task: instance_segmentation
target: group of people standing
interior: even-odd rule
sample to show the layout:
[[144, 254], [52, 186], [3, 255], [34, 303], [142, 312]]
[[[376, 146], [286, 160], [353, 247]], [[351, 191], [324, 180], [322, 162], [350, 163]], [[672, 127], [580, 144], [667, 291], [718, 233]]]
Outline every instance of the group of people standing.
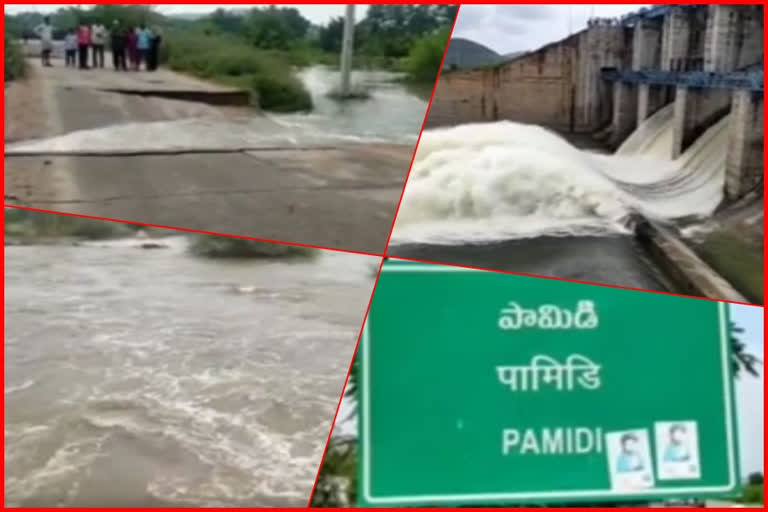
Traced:
[[[81, 69], [104, 68], [104, 54], [108, 42], [112, 55], [114, 69], [118, 71], [139, 70], [144, 66], [147, 71], [155, 71], [159, 63], [159, 52], [161, 37], [159, 30], [152, 30], [144, 24], [136, 27], [123, 27], [118, 21], [114, 21], [113, 25], [109, 30], [102, 24], [87, 25], [83, 24], [67, 33], [64, 44], [65, 50], [65, 62], [67, 67], [77, 67]], [[41, 38], [42, 48], [42, 60], [44, 66], [51, 66], [50, 57], [53, 46], [52, 29], [49, 18], [45, 18], [44, 22], [36, 31]], [[92, 65], [89, 67], [89, 51], [92, 56]]]
[[121, 27], [116, 21], [110, 33], [110, 39], [113, 58], [113, 65], [116, 70], [126, 70], [130, 68], [138, 71], [143, 64], [146, 70], [152, 71], [156, 70], [159, 64], [159, 53], [161, 38], [159, 30], [152, 30], [143, 24], [137, 27]]

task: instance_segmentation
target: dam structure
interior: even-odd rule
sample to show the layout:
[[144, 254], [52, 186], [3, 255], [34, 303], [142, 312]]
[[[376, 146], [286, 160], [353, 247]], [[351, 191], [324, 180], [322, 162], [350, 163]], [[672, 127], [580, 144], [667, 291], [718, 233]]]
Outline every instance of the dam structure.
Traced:
[[[618, 18], [589, 20], [586, 28], [564, 39], [492, 66], [467, 70], [443, 70], [436, 88], [426, 126], [431, 128], [479, 122], [510, 121], [539, 125], [565, 135], [589, 135], [624, 155], [653, 153], [656, 158], [679, 163], [679, 173], [693, 175], [700, 171], [691, 167], [704, 163], [708, 144], [695, 142], [705, 137], [720, 148], [714, 164], [708, 161], [704, 167], [713, 167], [725, 203], [733, 203], [747, 196], [763, 194], [763, 5], [654, 5]], [[611, 173], [621, 181], [620, 168]]]

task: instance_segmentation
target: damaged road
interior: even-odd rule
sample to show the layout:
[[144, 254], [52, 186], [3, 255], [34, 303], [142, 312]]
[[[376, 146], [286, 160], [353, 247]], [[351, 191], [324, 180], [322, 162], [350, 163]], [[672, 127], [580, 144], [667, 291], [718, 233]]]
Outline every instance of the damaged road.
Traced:
[[[220, 101], [187, 101], [167, 98], [168, 91], [186, 91], [182, 97], [237, 94], [233, 91], [165, 70], [154, 73], [118, 73], [108, 69], [83, 72], [57, 67], [44, 69], [30, 61], [31, 77], [6, 89], [5, 203], [50, 210], [373, 253], [382, 253], [408, 169], [413, 149], [412, 145], [380, 141], [364, 143], [339, 134], [313, 133], [283, 124], [251, 108], [214, 104]], [[114, 92], [118, 80], [120, 90], [131, 89], [136, 93]]]

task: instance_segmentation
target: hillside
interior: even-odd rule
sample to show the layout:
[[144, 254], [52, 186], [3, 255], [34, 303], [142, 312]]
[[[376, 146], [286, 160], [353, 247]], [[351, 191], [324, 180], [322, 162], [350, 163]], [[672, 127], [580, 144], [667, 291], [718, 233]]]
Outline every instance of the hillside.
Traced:
[[487, 47], [478, 43], [462, 38], [452, 38], [445, 56], [444, 65], [444, 69], [464, 69], [492, 65], [501, 61], [503, 57], [494, 51]]

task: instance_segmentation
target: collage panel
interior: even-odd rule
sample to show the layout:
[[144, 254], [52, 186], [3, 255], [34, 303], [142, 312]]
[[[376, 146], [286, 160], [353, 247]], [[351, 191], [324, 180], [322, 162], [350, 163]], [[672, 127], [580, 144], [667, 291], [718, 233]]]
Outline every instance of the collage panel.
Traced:
[[199, 234], [48, 213], [5, 208], [5, 404], [5, 507], [302, 507], [307, 505], [381, 259], [371, 256]]
[[5, 101], [5, 204], [196, 230], [379, 254], [383, 253], [455, 15], [457, 5], [162, 5], [103, 5], [73, 4], [56, 6], [5, 5], [6, 78]]
[[387, 251], [389, 256], [525, 273], [756, 304], [763, 304], [763, 5], [690, 4], [686, 5], [537, 4], [533, 5], [464, 5], [459, 12]]
[[350, 375], [312, 499], [314, 507], [597, 506], [605, 507], [742, 506], [762, 495], [763, 439], [763, 307], [758, 307], [561, 280], [388, 258], [383, 264]]
[[762, 506], [764, 453], [763, 166], [763, 4], [542, 4], [518, 5], [388, 4], [255, 5], [113, 4], [23, 5], [5, 5], [4, 392], [5, 507], [685, 507]]

